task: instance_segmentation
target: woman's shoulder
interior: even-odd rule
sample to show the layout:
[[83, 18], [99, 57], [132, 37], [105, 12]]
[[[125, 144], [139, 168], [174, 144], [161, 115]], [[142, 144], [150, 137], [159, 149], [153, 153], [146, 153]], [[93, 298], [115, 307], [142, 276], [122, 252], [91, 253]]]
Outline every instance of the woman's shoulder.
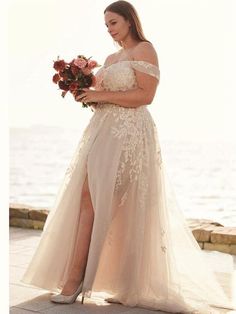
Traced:
[[135, 60], [142, 61], [146, 61], [156, 65], [159, 67], [158, 56], [156, 51], [152, 43], [144, 41], [143, 41], [138, 44], [137, 44], [132, 53], [132, 59]]
[[115, 59], [119, 53], [119, 51], [116, 52], [111, 54], [107, 56], [105, 60], [104, 65], [108, 65], [114, 62]]

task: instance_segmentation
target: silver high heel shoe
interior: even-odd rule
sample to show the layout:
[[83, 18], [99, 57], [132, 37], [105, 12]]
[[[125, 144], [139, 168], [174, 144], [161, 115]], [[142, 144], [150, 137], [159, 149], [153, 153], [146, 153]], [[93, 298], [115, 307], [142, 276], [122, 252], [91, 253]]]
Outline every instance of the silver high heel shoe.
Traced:
[[[69, 304], [74, 303], [78, 296], [82, 291], [83, 281], [82, 281], [77, 289], [73, 295], [66, 296], [66, 295], [59, 294], [51, 296], [50, 300], [53, 302], [58, 303]], [[84, 295], [82, 298], [82, 303], [81, 301], [82, 305], [84, 300]]]

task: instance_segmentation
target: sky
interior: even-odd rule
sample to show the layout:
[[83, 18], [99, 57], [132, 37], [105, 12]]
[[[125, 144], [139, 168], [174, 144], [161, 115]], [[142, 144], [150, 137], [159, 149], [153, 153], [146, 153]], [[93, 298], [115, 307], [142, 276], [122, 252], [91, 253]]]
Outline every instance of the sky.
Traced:
[[[224, 0], [130, 0], [138, 12], [146, 37], [153, 43], [158, 55], [161, 79], [153, 103], [148, 107], [163, 139], [186, 140], [235, 140], [236, 129], [235, 124], [235, 113], [236, 97], [235, 93], [236, 53], [236, 1]], [[83, 129], [93, 114], [89, 109], [82, 108], [69, 94], [63, 99], [60, 91], [51, 80], [54, 73], [53, 62], [59, 57], [69, 61], [79, 54], [94, 58], [100, 64], [104, 63], [106, 56], [117, 50], [105, 26], [103, 11], [112, 1], [100, 0], [66, 0], [10, 0], [8, 7], [8, 31], [9, 83], [9, 127], [28, 127], [38, 125], [57, 126]]]

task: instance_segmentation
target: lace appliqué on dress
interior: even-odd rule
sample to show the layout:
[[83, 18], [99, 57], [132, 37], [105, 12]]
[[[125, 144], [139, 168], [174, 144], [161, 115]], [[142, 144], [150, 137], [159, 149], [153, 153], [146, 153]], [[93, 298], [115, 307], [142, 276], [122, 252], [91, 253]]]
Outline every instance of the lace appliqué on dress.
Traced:
[[[150, 165], [148, 151], [148, 145], [152, 145], [154, 128], [150, 127], [150, 117], [145, 105], [135, 108], [128, 108], [113, 104], [103, 104], [97, 107], [97, 110], [104, 110], [115, 117], [115, 124], [111, 130], [112, 134], [118, 139], [122, 141], [122, 147], [121, 156], [116, 178], [115, 189], [119, 196], [119, 206], [123, 206], [128, 197], [129, 191], [133, 183], [138, 181], [140, 207], [145, 211], [145, 199], [148, 192], [148, 180], [147, 175]], [[99, 74], [103, 74], [103, 79], [99, 76], [99, 84], [106, 90], [127, 90], [135, 88], [137, 84], [136, 78], [134, 70], [138, 70], [160, 79], [160, 72], [157, 66], [145, 61], [123, 60], [105, 67]], [[156, 160], [160, 168], [162, 162], [160, 149], [156, 154]]]
[[[146, 209], [146, 198], [148, 194], [148, 190], [150, 187], [148, 185], [149, 180], [147, 175], [150, 167], [150, 159], [148, 147], [153, 143], [153, 132], [155, 132], [154, 128], [150, 127], [150, 121], [149, 114], [145, 107], [139, 107], [135, 109], [129, 109], [120, 107], [122, 108], [111, 111], [111, 112], [115, 118], [116, 124], [111, 131], [114, 136], [122, 141], [122, 149], [119, 166], [116, 179], [115, 190], [119, 195], [119, 206], [123, 206], [128, 197], [129, 191], [133, 183], [137, 183], [137, 187], [139, 192], [139, 202], [140, 210], [143, 211]], [[161, 154], [158, 146], [159, 154], [158, 152], [156, 161], [161, 168]]]
[[160, 80], [160, 72], [159, 67], [148, 62], [144, 61], [134, 61], [136, 60], [130, 62], [131, 65], [134, 69], [145, 73], [155, 77], [159, 80]]
[[[142, 143], [144, 135], [143, 128], [145, 125], [145, 114], [141, 112], [143, 110], [132, 109], [126, 110], [122, 107], [119, 112], [113, 114], [116, 115], [116, 120], [117, 124], [112, 129], [112, 134], [117, 138], [122, 139], [123, 144], [120, 162], [120, 165], [118, 169], [115, 187], [115, 191], [117, 191], [121, 185], [127, 184], [127, 186], [134, 181], [137, 181], [139, 175], [143, 165], [144, 152], [139, 147], [143, 147]], [[125, 199], [125, 193], [122, 199], [122, 204]], [[127, 183], [127, 177], [129, 177], [129, 181]]]

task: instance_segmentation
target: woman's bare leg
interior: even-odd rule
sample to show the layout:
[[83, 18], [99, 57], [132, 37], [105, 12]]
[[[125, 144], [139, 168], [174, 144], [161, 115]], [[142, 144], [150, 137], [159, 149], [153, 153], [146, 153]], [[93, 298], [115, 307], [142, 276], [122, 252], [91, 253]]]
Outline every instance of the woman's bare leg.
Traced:
[[60, 294], [67, 295], [71, 295], [75, 292], [84, 276], [84, 272], [86, 267], [89, 248], [94, 217], [94, 209], [93, 209], [91, 197], [88, 185], [88, 178], [87, 175], [83, 186], [81, 199], [79, 224], [78, 237], [76, 242], [75, 253], [67, 281], [62, 290]]

